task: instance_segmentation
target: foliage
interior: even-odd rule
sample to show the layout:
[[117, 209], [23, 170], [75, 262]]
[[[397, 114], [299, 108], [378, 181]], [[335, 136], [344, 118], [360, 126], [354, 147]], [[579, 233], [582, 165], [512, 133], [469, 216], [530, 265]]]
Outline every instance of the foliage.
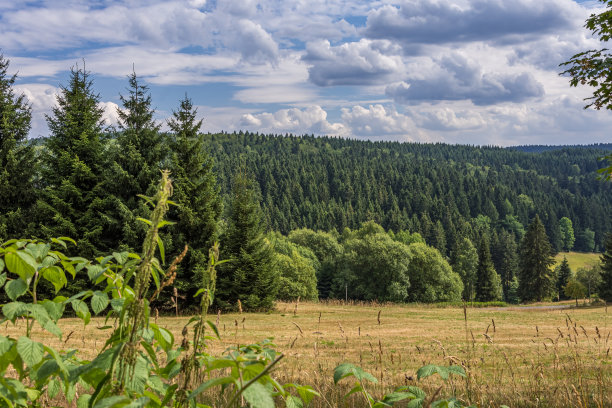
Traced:
[[438, 250], [421, 243], [415, 243], [408, 247], [409, 258], [408, 269], [408, 274], [411, 284], [411, 289], [408, 295], [408, 300], [415, 302], [431, 302], [460, 301], [463, 287], [460, 276], [452, 270], [449, 264], [442, 256]]
[[453, 271], [459, 274], [464, 285], [462, 298], [467, 301], [474, 301], [476, 294], [476, 283], [478, 263], [478, 254], [470, 239], [466, 237], [462, 240], [453, 253], [454, 262], [453, 265]]
[[585, 286], [576, 279], [572, 277], [568, 282], [564, 288], [564, 293], [567, 297], [576, 299], [576, 305], [578, 305], [578, 298], [583, 298], [586, 294], [586, 290]]
[[13, 87], [18, 76], [8, 76], [9, 61], [0, 53], [0, 239], [20, 233], [26, 229], [28, 212], [37, 195], [34, 184], [34, 179], [37, 168], [34, 158], [34, 149], [27, 142], [27, 138], [31, 125], [31, 108], [27, 101], [25, 95], [15, 95]]
[[565, 251], [569, 251], [573, 248], [575, 240], [574, 231], [571, 220], [566, 217], [562, 217], [559, 221], [559, 226], [561, 231], [562, 241], [562, 249]]
[[602, 278], [601, 275], [602, 271], [601, 266], [597, 264], [590, 267], [585, 267], [579, 268], [576, 272], [575, 278], [586, 287], [587, 291], [588, 298], [590, 299], [593, 292], [597, 290], [600, 286], [602, 282]]
[[337, 238], [330, 233], [319, 231], [316, 232], [306, 228], [290, 231], [288, 239], [292, 242], [300, 246], [310, 249], [316, 257], [320, 266], [316, 269], [317, 275], [317, 289], [319, 298], [329, 298], [332, 286], [332, 281], [334, 276], [340, 267], [340, 261], [343, 251], [343, 247], [338, 243]]
[[47, 121], [50, 131], [43, 157], [43, 181], [46, 187], [36, 207], [36, 216], [40, 230], [39, 234], [47, 238], [62, 235], [76, 237], [81, 256], [92, 257], [101, 252], [116, 249], [110, 246], [105, 246], [101, 239], [104, 229], [94, 208], [96, 202], [106, 194], [101, 186], [106, 162], [106, 157], [103, 140], [104, 125], [103, 114], [104, 110], [99, 106], [100, 98], [93, 89], [93, 81], [86, 68], [77, 66], [72, 68], [67, 86], [61, 86], [61, 90], [56, 99], [57, 105], [47, 117]]
[[478, 251], [478, 262], [476, 274], [476, 300], [482, 302], [502, 300], [503, 294], [501, 283], [501, 280], [494, 268], [489, 248], [489, 242], [485, 234], [481, 239]]
[[168, 228], [169, 234], [164, 239], [169, 257], [177, 256], [183, 249], [186, 244], [191, 248], [177, 270], [176, 286], [180, 293], [185, 294], [188, 304], [193, 303], [194, 296], [208, 263], [207, 251], [217, 239], [217, 224], [222, 211], [222, 207], [212, 161], [204, 147], [204, 136], [199, 133], [203, 120], [196, 121], [197, 111], [186, 95], [180, 102], [179, 108], [168, 121], [171, 132], [169, 138], [171, 154], [170, 169], [173, 181], [173, 199], [178, 205], [170, 208], [168, 217], [176, 222]]
[[568, 281], [572, 278], [573, 275], [566, 257], [564, 257], [560, 265], [556, 268], [557, 282], [557, 288], [560, 299], [565, 299], [564, 292], [563, 288], [567, 285]]
[[[433, 401], [437, 396], [437, 392], [429, 397], [421, 388], [414, 386], [401, 386], [391, 393], [384, 395], [381, 399], [377, 399], [372, 393], [369, 383], [373, 384], [374, 389], [378, 381], [373, 375], [363, 370], [362, 368], [349, 363], [345, 363], [336, 367], [334, 371], [334, 382], [336, 385], [340, 381], [347, 378], [355, 380], [352, 389], [343, 397], [346, 398], [353, 394], [360, 394], [370, 408], [380, 408], [394, 406], [395, 403], [400, 403], [403, 401], [408, 401], [406, 406], [410, 408], [424, 407], [464, 407], [463, 403], [454, 397]], [[458, 375], [462, 377], [466, 377], [465, 370], [460, 366], [453, 365], [449, 366], [427, 365], [420, 368], [417, 372], [417, 377], [420, 381], [437, 373], [445, 382], [451, 374]]]
[[603, 299], [609, 302], [612, 301], [612, 233], [607, 235], [605, 250], [601, 256], [601, 268], [602, 272], [601, 276], [602, 280], [599, 290], [599, 296]]
[[411, 281], [408, 268], [411, 262], [411, 256], [406, 245], [393, 240], [380, 226], [374, 223], [364, 223], [363, 227], [356, 231], [349, 232], [343, 243], [344, 255], [342, 260], [343, 268], [342, 273], [334, 277], [334, 294], [342, 299], [346, 288], [350, 299], [386, 301], [394, 301], [399, 302], [407, 300]]
[[279, 284], [278, 299], [291, 301], [296, 299], [315, 301], [318, 299], [316, 270], [320, 268], [320, 264], [317, 258], [311, 250], [293, 243], [278, 233], [269, 235], [272, 247], [274, 251], [274, 267], [277, 271], [276, 273], [279, 278]]
[[551, 267], [554, 263], [552, 255], [552, 249], [547, 236], [543, 225], [537, 215], [529, 226], [521, 245], [519, 279], [520, 284], [519, 289], [519, 294], [522, 300], [527, 301], [541, 301], [551, 296], [555, 286], [555, 277]]
[[222, 257], [230, 261], [219, 269], [216, 304], [223, 309], [237, 309], [239, 300], [245, 310], [268, 310], [272, 308], [276, 299], [279, 281], [277, 270], [272, 267], [273, 259], [273, 251], [271, 245], [264, 235], [260, 209], [252, 183], [243, 171], [238, 171], [234, 181], [233, 196], [229, 206], [228, 223], [227, 229], [222, 238], [224, 245], [222, 249]]

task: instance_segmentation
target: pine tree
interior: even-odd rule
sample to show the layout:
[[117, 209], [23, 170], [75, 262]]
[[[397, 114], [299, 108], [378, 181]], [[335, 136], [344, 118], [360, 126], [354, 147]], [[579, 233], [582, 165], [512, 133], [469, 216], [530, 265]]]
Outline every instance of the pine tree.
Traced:
[[612, 233], [609, 233], [606, 238], [605, 245], [605, 252], [601, 256], [601, 274], [602, 282], [599, 288], [599, 296], [603, 299], [608, 302], [612, 302]]
[[261, 221], [262, 213], [252, 183], [247, 177], [243, 169], [237, 173], [234, 180], [233, 193], [229, 208], [227, 231], [223, 235], [221, 240], [222, 246], [221, 259], [230, 261], [219, 267], [217, 282], [216, 301], [217, 305], [224, 309], [235, 309], [239, 299], [244, 310], [268, 310], [272, 308], [278, 291], [278, 278], [276, 270], [272, 267], [273, 255], [272, 247], [263, 234], [263, 226]]
[[178, 254], [187, 243], [189, 250], [185, 259], [181, 262], [177, 278], [177, 288], [182, 292], [187, 292], [187, 298], [192, 299], [202, 279], [200, 275], [206, 268], [208, 261], [208, 250], [217, 238], [217, 224], [222, 207], [212, 161], [204, 147], [204, 137], [199, 132], [203, 120], [196, 120], [197, 111], [189, 98], [185, 97], [180, 103], [179, 111], [173, 111], [173, 115], [167, 122], [172, 132], [170, 141], [171, 151], [171, 160], [170, 167], [174, 188], [173, 199], [179, 206], [169, 208], [169, 218], [177, 222], [169, 228], [171, 245], [165, 249], [172, 256]]
[[9, 60], [0, 53], [0, 240], [12, 237], [24, 236], [30, 207], [35, 200], [36, 194], [33, 183], [36, 170], [36, 164], [32, 147], [27, 142], [28, 133], [31, 127], [31, 108], [24, 94], [16, 96], [13, 87], [17, 77], [8, 75]]
[[495, 250], [496, 254], [496, 262], [494, 262], [496, 271], [498, 271], [502, 282], [502, 286], [504, 294], [504, 299], [508, 302], [510, 288], [518, 272], [518, 248], [513, 234], [503, 230], [498, 235], [498, 245]]
[[99, 95], [93, 91], [93, 82], [85, 67], [72, 67], [68, 86], [61, 86], [61, 91], [57, 98], [57, 106], [53, 108], [52, 114], [46, 117], [50, 132], [43, 158], [43, 180], [46, 185], [42, 198], [37, 204], [37, 215], [42, 233], [47, 237], [62, 236], [71, 237], [77, 241], [80, 255], [89, 256], [97, 255], [97, 239], [101, 229], [88, 226], [92, 221], [89, 209], [99, 193], [99, 186], [105, 166], [105, 158], [102, 137], [104, 123], [102, 118], [103, 109], [99, 107]]
[[153, 192], [166, 158], [168, 150], [160, 130], [160, 124], [155, 123], [151, 97], [148, 87], [141, 83], [134, 71], [129, 77], [129, 86], [127, 96], [119, 96], [124, 108], [118, 110], [120, 132], [117, 138], [116, 150], [114, 154], [114, 162], [108, 173], [107, 184], [107, 190], [120, 199], [112, 205], [107, 215], [120, 230], [121, 244], [134, 249], [139, 245], [145, 230], [144, 225], [136, 222], [136, 217], [146, 218], [149, 210], [138, 195]]
[[556, 287], [559, 294], [559, 299], [567, 299], [564, 292], [564, 289], [568, 282], [572, 277], [572, 272], [570, 268], [566, 257], [564, 256], [563, 260], [557, 269], [557, 283]]
[[529, 227], [523, 239], [520, 252], [519, 287], [519, 292], [520, 296], [523, 301], [540, 301], [549, 297], [555, 288], [555, 275], [551, 268], [554, 263], [554, 259], [552, 256], [552, 247], [548, 240], [544, 226], [537, 214]]
[[476, 274], [477, 279], [476, 290], [476, 300], [482, 302], [502, 300], [501, 280], [494, 267], [491, 257], [488, 238], [484, 234], [480, 242], [478, 250], [478, 264]]

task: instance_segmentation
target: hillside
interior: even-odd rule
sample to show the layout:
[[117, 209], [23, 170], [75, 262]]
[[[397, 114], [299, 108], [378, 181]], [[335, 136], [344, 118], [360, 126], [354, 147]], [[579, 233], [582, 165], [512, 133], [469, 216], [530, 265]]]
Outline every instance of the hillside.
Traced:
[[269, 228], [284, 233], [300, 227], [342, 231], [345, 227], [356, 228], [364, 221], [373, 220], [387, 229], [418, 231], [433, 245], [448, 254], [458, 236], [484, 223], [498, 231], [507, 230], [520, 237], [524, 228], [535, 214], [539, 214], [556, 249], [560, 249], [560, 233], [557, 221], [562, 217], [571, 218], [577, 239], [575, 248], [582, 251], [597, 251], [601, 249], [605, 233], [612, 230], [612, 185], [597, 180], [596, 171], [603, 163], [597, 160], [607, 151], [599, 148], [565, 148], [535, 155], [511, 149], [457, 145], [361, 141], [323, 137], [270, 136], [240, 132], [236, 134], [216, 134], [207, 136], [208, 149], [215, 159], [221, 191], [227, 198], [233, 173], [243, 165], [254, 175], [260, 191], [262, 205]]

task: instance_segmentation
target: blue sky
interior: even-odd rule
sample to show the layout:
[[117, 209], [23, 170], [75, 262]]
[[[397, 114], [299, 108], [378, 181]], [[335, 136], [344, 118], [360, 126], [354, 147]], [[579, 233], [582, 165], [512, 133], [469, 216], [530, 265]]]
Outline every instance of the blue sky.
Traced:
[[17, 89], [29, 98], [34, 111], [32, 137], [48, 134], [44, 116], [52, 108], [60, 85], [66, 81], [70, 67], [84, 62], [91, 72], [109, 123], [116, 123], [116, 109], [132, 69], [150, 86], [157, 119], [163, 123], [185, 94], [191, 97], [204, 121], [204, 132], [247, 130], [266, 133], [323, 134], [360, 139], [504, 145], [529, 144], [577, 144], [611, 142], [612, 112], [582, 110], [590, 89], [570, 88], [567, 78], [559, 77], [559, 64], [582, 50], [602, 47], [583, 27], [585, 19], [602, 4], [594, 1], [550, 0], [405, 0], [401, 1], [317, 0], [203, 0], [166, 1], [144, 0], [99, 0], [95, 1], [51, 0], [26, 1], [0, 0], [0, 50], [11, 62], [10, 71], [19, 73]]

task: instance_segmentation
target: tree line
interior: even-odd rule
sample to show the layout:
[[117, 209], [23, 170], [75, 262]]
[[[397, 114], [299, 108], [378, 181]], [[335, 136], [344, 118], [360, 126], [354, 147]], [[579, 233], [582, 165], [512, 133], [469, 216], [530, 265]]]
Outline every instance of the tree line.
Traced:
[[61, 87], [56, 106], [47, 117], [50, 135], [43, 139], [28, 141], [32, 111], [25, 97], [12, 91], [16, 77], [8, 75], [9, 61], [0, 56], [0, 239], [31, 237], [46, 239], [62, 236], [75, 238], [74, 254], [92, 258], [139, 247], [147, 227], [143, 222], [151, 212], [145, 195], [153, 193], [162, 168], [171, 170], [175, 192], [168, 218], [174, 222], [161, 233], [162, 262], [167, 262], [190, 246], [172, 282], [177, 294], [161, 293], [160, 305], [182, 298], [189, 307], [208, 262], [208, 250], [217, 239], [221, 241], [221, 258], [231, 261], [219, 266], [216, 306], [227, 309], [239, 306], [253, 310], [269, 309], [276, 299], [344, 298], [387, 301], [529, 300], [558, 295], [557, 275], [550, 268], [536, 272], [525, 264], [525, 251], [542, 241], [538, 255], [549, 265], [552, 253], [561, 249], [606, 251], [605, 233], [612, 230], [610, 185], [594, 180], [599, 149], [570, 149], [534, 155], [501, 148], [359, 141], [324, 137], [238, 133], [203, 134], [196, 110], [186, 95], [167, 122], [168, 132], [156, 120], [149, 89], [134, 72], [128, 78], [126, 93], [121, 95], [118, 127], [106, 127], [90, 73], [82, 67], [74, 66], [67, 84]]

